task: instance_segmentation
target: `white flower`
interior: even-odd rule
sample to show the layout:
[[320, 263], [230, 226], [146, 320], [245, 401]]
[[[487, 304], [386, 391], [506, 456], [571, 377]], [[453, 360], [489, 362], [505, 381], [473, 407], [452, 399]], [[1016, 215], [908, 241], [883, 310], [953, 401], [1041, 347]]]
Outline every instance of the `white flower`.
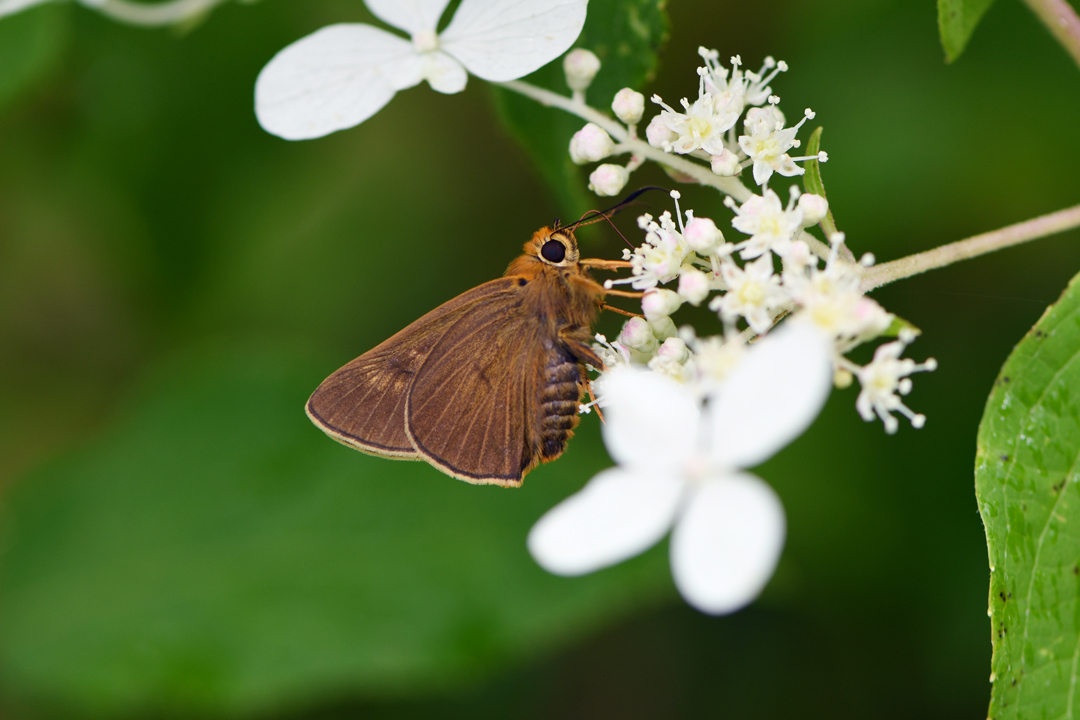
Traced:
[[907, 345], [915, 338], [908, 330], [902, 333], [899, 340], [879, 346], [875, 352], [872, 362], [856, 372], [862, 388], [856, 402], [856, 409], [865, 421], [872, 421], [877, 415], [883, 422], [887, 433], [891, 434], [897, 432], [898, 422], [891, 412], [898, 412], [906, 416], [915, 428], [921, 428], [925, 423], [925, 415], [913, 413], [901, 400], [899, 396], [908, 394], [912, 387], [912, 380], [906, 376], [919, 371], [934, 371], [938, 365], [932, 357], [920, 365], [908, 358], [899, 357]]
[[638, 220], [639, 227], [647, 231], [645, 242], [632, 252], [624, 250], [624, 258], [631, 262], [632, 278], [606, 281], [605, 286], [630, 283], [634, 289], [645, 290], [670, 281], [677, 277], [684, 260], [691, 251], [673, 220], [670, 212], [665, 211], [657, 222], [648, 214], [640, 216]]
[[741, 470], [763, 462], [804, 431], [816, 416], [828, 394], [831, 382], [830, 346], [821, 335], [804, 327], [782, 327], [748, 349], [722, 389], [703, 406], [693, 390], [657, 373], [623, 369], [610, 373], [604, 385], [609, 413], [603, 431], [607, 449], [620, 466], [599, 473], [579, 492], [544, 515], [531, 530], [527, 545], [540, 566], [559, 575], [580, 575], [620, 562], [654, 545], [673, 527], [670, 550], [673, 578], [684, 599], [701, 611], [713, 614], [733, 613], [753, 600], [768, 582], [780, 557], [785, 535], [784, 510], [774, 491], [762, 479]]
[[843, 239], [838, 239], [833, 246], [824, 270], [810, 265], [808, 272], [801, 269], [793, 269], [784, 273], [784, 286], [801, 308], [800, 315], [814, 324], [822, 331], [835, 339], [856, 342], [876, 337], [888, 329], [894, 317], [873, 300], [864, 296], [860, 288], [861, 276], [860, 266], [841, 260], [837, 252]]
[[685, 98], [681, 101], [686, 113], [679, 113], [664, 103], [657, 94], [651, 100], [664, 108], [659, 117], [676, 138], [662, 146], [665, 151], [687, 154], [700, 149], [711, 155], [720, 154], [724, 148], [724, 133], [735, 125], [743, 109], [741, 98], [729, 93], [719, 96], [714, 96], [702, 90], [699, 94], [699, 98], [691, 105]]
[[532, 0], [523, 3], [494, 0], [463, 0], [446, 30], [436, 35], [437, 23], [450, 0], [366, 0], [369, 10], [381, 20], [410, 34], [411, 41], [367, 24], [340, 24], [327, 26], [281, 50], [263, 69], [257, 78], [255, 93], [256, 114], [261, 125], [269, 132], [289, 140], [317, 138], [359, 124], [380, 110], [397, 92], [425, 80], [438, 92], [455, 93], [464, 89], [468, 72], [493, 83], [516, 79], [536, 70], [565, 52], [578, 37], [585, 21], [587, 0]]
[[574, 163], [581, 164], [599, 161], [609, 156], [614, 149], [614, 143], [606, 131], [593, 123], [587, 123], [583, 128], [573, 135], [569, 147], [569, 152]]
[[744, 317], [752, 330], [759, 335], [769, 331], [778, 310], [790, 299], [780, 285], [780, 278], [773, 273], [773, 259], [771, 254], [765, 254], [755, 261], [746, 264], [744, 268], [740, 268], [733, 262], [727, 261], [722, 264], [720, 270], [728, 289], [725, 294], [714, 299], [709, 306], [713, 311], [719, 311], [724, 321], [731, 322], [740, 316]]
[[597, 167], [589, 176], [589, 189], [600, 196], [615, 196], [621, 191], [628, 181], [630, 174], [625, 167], [613, 164], [604, 164]]
[[784, 115], [774, 106], [753, 108], [747, 112], [744, 127], [747, 134], [738, 138], [739, 146], [753, 163], [753, 172], [755, 183], [764, 186], [774, 172], [788, 177], [805, 173], [786, 152], [790, 149], [799, 145], [795, 137], [800, 127], [811, 114], [809, 114], [794, 127], [784, 129]]
[[616, 116], [624, 123], [628, 125], [635, 125], [641, 120], [644, 110], [644, 95], [630, 88], [624, 88], [616, 94], [612, 103], [612, 109]]
[[650, 145], [657, 148], [662, 149], [670, 145], [678, 136], [667, 125], [662, 115], [655, 115], [646, 128], [646, 138]]
[[697, 375], [697, 383], [703, 392], [710, 393], [720, 387], [737, 366], [747, 347], [740, 334], [734, 331], [729, 338], [718, 336], [703, 338], [694, 337], [690, 331], [689, 343], [693, 350], [693, 361]]
[[802, 227], [802, 210], [792, 205], [785, 209], [775, 191], [767, 189], [763, 195], [753, 195], [737, 208], [732, 202], [728, 204], [738, 215], [731, 221], [736, 230], [753, 236], [748, 240], [735, 246], [741, 250], [741, 258], [752, 259], [771, 251], [782, 257], [789, 248], [792, 240]]
[[778, 73], [786, 71], [788, 67], [784, 61], [777, 62], [771, 57], [766, 57], [761, 70], [757, 73], [741, 70], [742, 61], [738, 55], [730, 58], [732, 69], [731, 73], [718, 62], [719, 55], [718, 51], [699, 47], [698, 52], [705, 62], [707, 71], [703, 76], [706, 90], [716, 96], [726, 92], [733, 92], [739, 94], [747, 105], [758, 106], [764, 104], [772, 93], [768, 84]]
[[601, 66], [599, 58], [589, 50], [580, 48], [572, 51], [565, 56], [563, 65], [567, 83], [571, 90], [577, 92], [583, 92], [588, 88]]

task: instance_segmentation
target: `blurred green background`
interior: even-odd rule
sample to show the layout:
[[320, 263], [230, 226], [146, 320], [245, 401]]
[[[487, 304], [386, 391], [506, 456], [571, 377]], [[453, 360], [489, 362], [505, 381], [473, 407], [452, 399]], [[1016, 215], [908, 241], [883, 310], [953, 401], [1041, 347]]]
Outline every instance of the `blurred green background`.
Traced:
[[[813, 430], [760, 469], [785, 500], [790, 532], [779, 571], [759, 602], [732, 617], [708, 618], [683, 606], [671, 584], [664, 545], [626, 564], [580, 580], [549, 577], [532, 563], [523, 544], [530, 523], [608, 463], [591, 417], [562, 460], [532, 472], [523, 489], [474, 488], [422, 465], [371, 459], [329, 441], [305, 419], [303, 401], [324, 376], [443, 301], [502, 272], [535, 228], [568, 214], [497, 121], [489, 88], [475, 78], [460, 96], [409, 89], [360, 127], [316, 141], [289, 144], [260, 131], [252, 112], [253, 79], [277, 49], [328, 23], [369, 18], [360, 0], [263, 0], [255, 5], [223, 5], [204, 23], [185, 32], [122, 27], [82, 7], [49, 4], [0, 23], [0, 717], [493, 718], [983, 718], [989, 696], [988, 560], [971, 481], [976, 427], [994, 376], [1010, 350], [1080, 267], [1077, 231], [903, 282], [876, 293], [882, 304], [925, 330], [909, 354], [939, 359], [939, 371], [918, 377], [909, 404], [930, 417], [925, 429], [889, 436], [854, 413], [855, 389], [836, 393]], [[854, 249], [888, 260], [1078, 202], [1080, 73], [1025, 7], [1011, 0], [996, 3], [955, 66], [943, 64], [933, 5], [905, 0], [673, 0], [671, 36], [651, 91], [670, 101], [695, 93], [698, 44], [741, 55], [751, 68], [771, 53], [793, 67], [773, 85], [790, 117], [812, 106], [831, 159], [822, 171], [836, 217]], [[703, 189], [682, 187], [686, 205], [726, 226], [731, 213]], [[621, 240], [600, 227], [584, 239], [589, 253], [616, 257]], [[660, 173], [642, 172], [632, 184], [672, 184]]]

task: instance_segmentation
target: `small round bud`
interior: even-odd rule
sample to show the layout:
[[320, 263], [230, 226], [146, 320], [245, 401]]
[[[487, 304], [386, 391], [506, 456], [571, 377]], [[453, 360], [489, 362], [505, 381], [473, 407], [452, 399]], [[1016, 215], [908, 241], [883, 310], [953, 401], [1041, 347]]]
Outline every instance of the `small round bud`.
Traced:
[[710, 290], [709, 277], [703, 272], [695, 268], [685, 266], [680, 272], [678, 288], [678, 295], [693, 306], [697, 306], [706, 299]]
[[809, 227], [815, 225], [822, 221], [827, 216], [828, 210], [828, 202], [826, 198], [820, 195], [807, 193], [800, 196], [798, 200], [798, 207], [803, 211], [803, 227]]
[[568, 86], [574, 91], [583, 91], [587, 89], [599, 70], [601, 65], [599, 58], [589, 50], [579, 48], [571, 51], [564, 58], [563, 65]]
[[612, 104], [612, 109], [616, 116], [624, 123], [628, 125], [635, 125], [641, 120], [644, 110], [644, 95], [629, 88], [624, 88], [616, 94]]
[[839, 389], [844, 389], [850, 386], [853, 381], [853, 376], [850, 371], [843, 369], [839, 369], [834, 372], [833, 382], [834, 386]]
[[685, 228], [683, 236], [689, 247], [693, 250], [703, 255], [708, 255], [714, 253], [718, 247], [724, 240], [722, 233], [711, 219], [695, 217]]
[[592, 123], [588, 123], [572, 137], [569, 150], [572, 160], [577, 164], [600, 161], [610, 155], [614, 148], [614, 143], [606, 131]]
[[649, 321], [654, 337], [659, 341], [663, 341], [668, 338], [678, 336], [679, 332], [671, 318], [666, 316]]
[[674, 313], [681, 305], [683, 301], [675, 291], [659, 288], [647, 292], [642, 299], [642, 309], [646, 319], [652, 321], [662, 317], [667, 317]]
[[650, 145], [656, 148], [663, 149], [668, 146], [678, 138], [678, 135], [670, 129], [664, 121], [661, 115], [656, 115], [652, 119], [646, 129], [646, 137]]
[[675, 362], [682, 363], [689, 359], [689, 351], [685, 342], [677, 337], [668, 337], [662, 344], [657, 352], [658, 356]]
[[644, 319], [634, 317], [630, 319], [624, 326], [619, 337], [619, 342], [628, 347], [646, 353], [652, 352], [657, 346], [657, 341], [649, 325]]
[[614, 196], [619, 194], [628, 181], [630, 173], [625, 167], [613, 164], [602, 164], [589, 175], [589, 189], [600, 196]]
[[730, 177], [739, 174], [740, 170], [740, 164], [736, 155], [729, 150], [725, 148], [717, 155], [712, 156], [711, 161], [711, 169], [716, 174], [725, 177]]

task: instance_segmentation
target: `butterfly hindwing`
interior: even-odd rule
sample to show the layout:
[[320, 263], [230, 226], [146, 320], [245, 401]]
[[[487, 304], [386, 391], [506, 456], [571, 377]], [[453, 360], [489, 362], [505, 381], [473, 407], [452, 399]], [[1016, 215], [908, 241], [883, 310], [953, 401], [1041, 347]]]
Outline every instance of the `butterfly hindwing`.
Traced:
[[476, 484], [520, 485], [523, 475], [541, 459], [536, 439], [529, 426], [536, 395], [538, 377], [553, 339], [544, 337], [548, 327], [523, 305], [524, 292], [500, 297], [461, 316], [440, 338], [417, 373], [409, 393], [405, 428], [415, 449], [424, 459], [454, 477]]
[[517, 282], [515, 278], [501, 278], [476, 287], [438, 307], [387, 340], [335, 372], [317, 388], [307, 403], [307, 414], [318, 427], [335, 440], [366, 453], [396, 459], [421, 459], [405, 432], [405, 409], [408, 392], [417, 373], [433, 349], [460, 318], [488, 305], [505, 306], [508, 298], [516, 296]]

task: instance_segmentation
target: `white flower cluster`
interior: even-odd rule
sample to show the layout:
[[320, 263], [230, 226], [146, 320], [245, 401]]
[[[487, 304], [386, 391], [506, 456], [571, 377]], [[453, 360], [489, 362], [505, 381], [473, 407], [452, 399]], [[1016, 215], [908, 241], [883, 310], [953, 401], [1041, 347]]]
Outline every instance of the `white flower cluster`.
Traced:
[[[801, 120], [789, 127], [769, 84], [779, 73], [787, 71], [788, 66], [769, 57], [758, 72], [743, 70], [740, 56], [731, 57], [731, 70], [718, 63], [718, 51], [698, 48], [705, 65], [698, 68], [699, 88], [697, 99], [691, 104], [687, 98], [681, 99], [682, 112], [671, 107], [655, 94], [651, 100], [663, 109], [646, 125], [645, 136], [650, 145], [668, 152], [691, 156], [707, 161], [714, 174], [731, 178], [752, 165], [755, 184], [765, 188], [774, 173], [790, 177], [805, 173], [796, 161], [811, 159], [827, 161], [827, 153], [821, 152], [811, 157], [792, 157], [788, 152], [802, 144], [795, 136], [806, 120], [814, 117], [812, 110], [806, 109]], [[619, 151], [607, 132], [590, 122], [573, 139], [570, 150], [572, 159], [579, 164], [600, 161]], [[599, 195], [612, 196], [621, 192], [633, 170], [642, 162], [633, 156], [626, 167], [610, 163], [599, 166], [590, 177], [590, 188]], [[612, 111], [627, 126], [629, 137], [636, 137], [636, 127], [644, 113], [644, 96], [626, 87], [618, 92], [612, 104]], [[591, 55], [590, 72], [585, 87], [599, 68], [599, 61]], [[568, 82], [580, 93], [584, 89], [580, 84], [575, 86], [568, 62], [567, 67]], [[740, 117], [743, 121], [743, 134], [736, 135]]]
[[844, 356], [858, 345], [886, 334], [897, 319], [864, 294], [860, 286], [864, 264], [847, 261], [841, 255], [845, 240], [842, 232], [834, 235], [826, 258], [818, 258], [800, 235], [805, 226], [819, 222], [827, 210], [827, 201], [821, 196], [800, 193], [794, 185], [786, 207], [771, 189], [740, 204], [728, 202], [736, 213], [731, 226], [750, 238], [729, 242], [712, 219], [695, 217], [689, 209], [683, 221], [678, 205], [680, 193], [673, 191], [677, 215], [665, 211], [657, 220], [646, 213], [637, 221], [646, 234], [644, 243], [633, 250], [624, 250], [624, 259], [630, 263], [631, 276], [605, 282], [609, 288], [622, 283], [646, 292], [642, 300], [643, 317], [629, 320], [615, 342], [598, 346], [614, 361], [642, 365], [684, 382], [718, 374], [713, 370], [701, 371], [695, 347], [707, 342], [677, 329], [671, 317], [685, 302], [696, 306], [707, 303], [723, 323], [728, 344], [739, 341], [741, 326], [750, 335], [763, 335], [784, 316], [793, 314], [792, 321], [808, 324], [829, 341], [834, 372], [838, 378], [858, 378], [865, 390], [857, 406], [864, 419], [881, 418], [890, 434], [898, 427], [892, 412], [904, 414], [920, 427], [924, 419], [906, 408], [895, 393], [906, 394], [911, 382], [900, 380], [914, 371], [934, 369], [933, 360], [919, 366], [897, 355], [915, 336], [909, 333], [863, 368]]
[[[925, 422], [899, 399], [911, 391], [910, 373], [937, 367], [933, 359], [920, 364], [900, 356], [915, 334], [902, 330], [899, 339], [879, 346], [871, 362], [861, 367], [845, 356], [853, 347], [888, 333], [896, 318], [861, 292], [862, 265], [842, 258], [843, 234], [834, 234], [826, 258], [819, 258], [798, 234], [828, 211], [825, 198], [793, 191], [786, 207], [771, 189], [736, 206], [732, 226], [750, 238], [730, 243], [712, 220], [679, 211], [679, 192], [671, 192], [677, 212], [638, 218], [646, 240], [626, 255], [632, 276], [618, 281], [643, 290], [642, 316], [629, 319], [613, 342], [599, 335], [594, 347], [606, 366], [594, 383], [607, 419], [603, 432], [609, 452], [620, 465], [598, 474], [579, 492], [548, 512], [532, 529], [529, 550], [543, 567], [556, 574], [577, 575], [605, 567], [645, 551], [672, 530], [670, 553], [674, 581], [686, 600], [705, 613], [731, 613], [755, 599], [771, 577], [783, 547], [786, 520], [781, 502], [766, 482], [744, 470], [759, 464], [803, 432], [818, 414], [833, 384], [845, 386], [857, 378], [862, 387], [855, 406], [865, 420], [880, 418], [890, 434], [898, 428], [894, 412], [907, 416], [916, 428]], [[706, 302], [723, 323], [724, 335], [699, 339], [691, 327], [677, 328], [671, 317], [685, 302], [697, 306]]]

